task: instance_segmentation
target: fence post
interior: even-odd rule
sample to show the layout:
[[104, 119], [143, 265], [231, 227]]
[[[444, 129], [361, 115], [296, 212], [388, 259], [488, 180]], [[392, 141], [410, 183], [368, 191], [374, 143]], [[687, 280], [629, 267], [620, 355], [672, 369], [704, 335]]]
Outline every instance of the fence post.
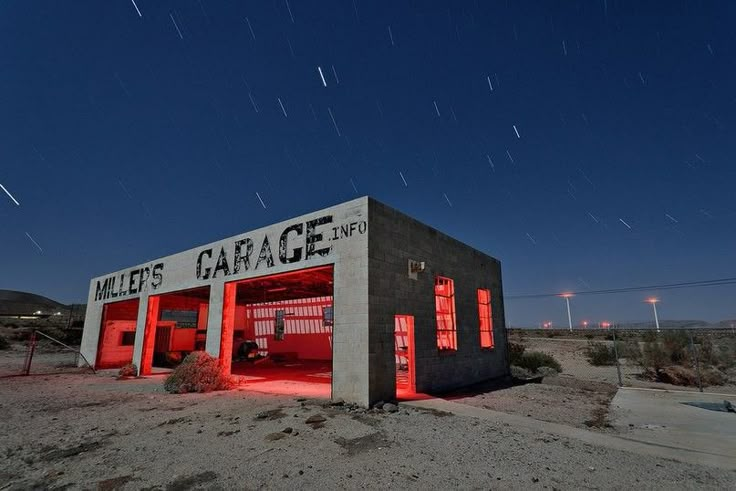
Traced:
[[31, 335], [29, 342], [29, 346], [25, 361], [24, 372], [23, 374], [27, 376], [30, 372], [31, 364], [36, 345], [36, 331], [34, 330]]
[[621, 370], [619, 358], [617, 348], [616, 335], [616, 331], [615, 326], [612, 330], [613, 340], [614, 355], [616, 360], [616, 365], [617, 373], [618, 377], [619, 387], [623, 387]]
[[689, 342], [691, 350], [693, 354], [695, 363], [697, 379], [699, 390], [701, 392], [703, 392], [702, 380], [701, 379], [700, 366], [698, 354], [695, 346], [693, 337], [692, 332], [688, 330]]

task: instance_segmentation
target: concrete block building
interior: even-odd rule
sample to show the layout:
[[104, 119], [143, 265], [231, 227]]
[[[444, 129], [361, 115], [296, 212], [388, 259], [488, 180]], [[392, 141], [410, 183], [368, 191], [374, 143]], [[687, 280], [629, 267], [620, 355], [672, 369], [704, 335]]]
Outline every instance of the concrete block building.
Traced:
[[201, 349], [218, 358], [226, 371], [243, 377], [247, 385], [285, 383], [298, 388], [321, 384], [333, 398], [365, 405], [406, 394], [444, 391], [509, 374], [500, 262], [371, 198], [364, 197], [289, 220], [91, 279], [81, 352], [97, 368], [114, 368], [133, 362], [143, 376], [174, 367], [187, 353]]

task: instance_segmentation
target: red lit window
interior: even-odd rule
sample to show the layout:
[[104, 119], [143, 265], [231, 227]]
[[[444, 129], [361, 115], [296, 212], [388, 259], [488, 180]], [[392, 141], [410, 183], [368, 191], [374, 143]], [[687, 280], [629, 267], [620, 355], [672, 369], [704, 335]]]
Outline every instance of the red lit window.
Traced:
[[457, 336], [455, 310], [454, 289], [454, 283], [452, 279], [441, 277], [436, 277], [435, 284], [436, 318], [437, 322], [436, 332], [438, 349], [443, 350], [457, 350]]
[[486, 289], [478, 289], [477, 292], [480, 332], [480, 342], [482, 348], [493, 348], [494, 344], [493, 337], [491, 310], [491, 297], [490, 290]]

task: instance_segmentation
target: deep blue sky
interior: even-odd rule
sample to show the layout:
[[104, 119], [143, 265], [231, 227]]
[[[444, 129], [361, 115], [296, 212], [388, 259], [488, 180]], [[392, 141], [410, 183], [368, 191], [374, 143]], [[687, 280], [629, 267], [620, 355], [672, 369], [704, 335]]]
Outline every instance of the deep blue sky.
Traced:
[[[506, 294], [595, 289], [736, 276], [736, 201], [734, 197], [736, 136], [736, 3], [659, 1], [481, 2], [266, 1], [262, 2], [136, 0], [142, 18], [131, 1], [5, 1], [0, 4], [0, 181], [20, 203], [19, 207], [0, 191], [0, 288], [32, 291], [66, 302], [85, 300], [89, 278], [366, 194], [371, 195], [502, 260]], [[735, 287], [661, 291], [663, 318], [736, 318]], [[628, 295], [579, 297], [573, 300], [575, 319], [649, 319], [646, 292]], [[566, 321], [562, 300], [506, 301], [511, 324]]]

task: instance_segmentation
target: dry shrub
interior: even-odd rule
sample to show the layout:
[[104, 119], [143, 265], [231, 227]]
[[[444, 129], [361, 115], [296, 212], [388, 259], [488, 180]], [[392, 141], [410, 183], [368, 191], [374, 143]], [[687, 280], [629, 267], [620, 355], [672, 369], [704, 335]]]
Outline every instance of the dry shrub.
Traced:
[[534, 373], [537, 373], [541, 367], [548, 367], [558, 372], [562, 372], [562, 368], [559, 362], [552, 356], [546, 353], [533, 351], [524, 353], [513, 363], [515, 365], [528, 370]]
[[[679, 386], [683, 386], [694, 387], [698, 386], [697, 373], [695, 369], [676, 365], [655, 369], [647, 368], [643, 374], [643, 378], [653, 381]], [[701, 371], [701, 382], [703, 386], [723, 385], [728, 380], [724, 373], [714, 368], [708, 368]]]
[[167, 392], [174, 393], [205, 392], [220, 390], [226, 390], [232, 387], [232, 382], [230, 377], [224, 373], [219, 363], [219, 360], [202, 351], [196, 351], [189, 354], [173, 371], [166, 379], [164, 383], [164, 387]]
[[11, 346], [9, 341], [3, 336], [0, 335], [0, 350], [5, 350], [10, 349]]
[[517, 360], [519, 360], [524, 353], [526, 348], [522, 343], [509, 342], [508, 345], [510, 364], [515, 365]]
[[586, 355], [591, 365], [598, 366], [610, 366], [616, 364], [616, 355], [613, 347], [601, 342], [590, 342], [586, 350]]
[[132, 363], [128, 363], [119, 369], [118, 378], [134, 377], [138, 375], [138, 370], [136, 365]]

